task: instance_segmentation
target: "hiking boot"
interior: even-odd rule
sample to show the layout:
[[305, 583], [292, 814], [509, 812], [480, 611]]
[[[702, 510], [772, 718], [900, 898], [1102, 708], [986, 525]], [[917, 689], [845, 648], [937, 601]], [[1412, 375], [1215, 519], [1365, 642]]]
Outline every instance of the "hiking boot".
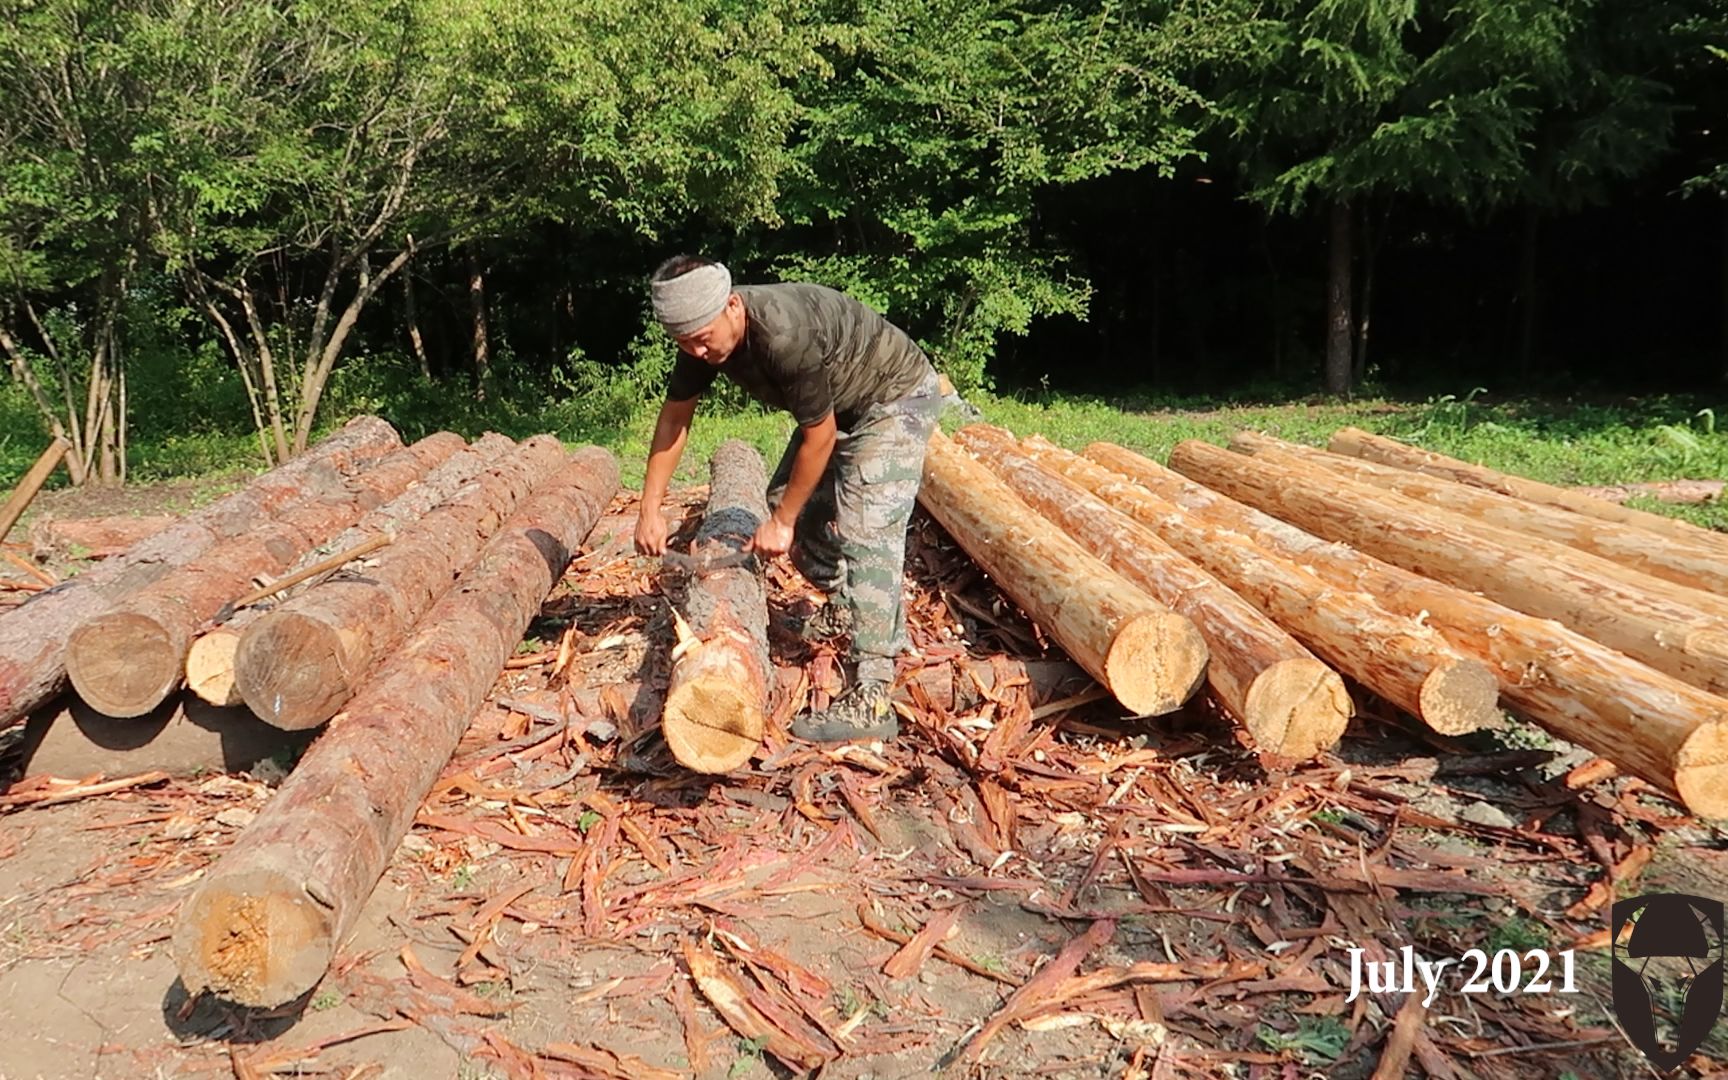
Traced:
[[851, 628], [850, 606], [846, 604], [830, 601], [804, 620], [799, 629], [800, 638], [811, 645], [831, 641], [849, 632]]
[[894, 738], [898, 733], [898, 720], [890, 699], [890, 684], [874, 680], [860, 681], [833, 701], [826, 710], [805, 713], [794, 720], [791, 726], [791, 733], [802, 740], [819, 743], [839, 743]]

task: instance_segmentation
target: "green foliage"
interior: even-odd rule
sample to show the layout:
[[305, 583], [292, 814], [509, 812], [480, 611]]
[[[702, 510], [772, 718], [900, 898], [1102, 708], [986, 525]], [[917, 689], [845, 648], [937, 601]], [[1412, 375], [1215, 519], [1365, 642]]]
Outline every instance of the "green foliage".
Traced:
[[1348, 1028], [1335, 1017], [1305, 1017], [1299, 1019], [1295, 1031], [1287, 1034], [1263, 1024], [1255, 1032], [1262, 1045], [1275, 1052], [1296, 1051], [1307, 1065], [1317, 1066], [1337, 1061], [1349, 1043], [1350, 1033]]

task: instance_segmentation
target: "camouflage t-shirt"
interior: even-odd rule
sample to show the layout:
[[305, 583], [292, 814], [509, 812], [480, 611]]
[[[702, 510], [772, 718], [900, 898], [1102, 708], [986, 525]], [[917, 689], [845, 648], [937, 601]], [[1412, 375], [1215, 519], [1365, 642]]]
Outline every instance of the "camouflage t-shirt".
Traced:
[[900, 399], [911, 391], [929, 368], [929, 362], [912, 338], [867, 306], [839, 291], [811, 283], [736, 287], [748, 313], [745, 337], [727, 361], [715, 366], [680, 352], [668, 383], [667, 400], [686, 401], [698, 396], [722, 373], [763, 404], [789, 411], [800, 425], [814, 424], [833, 412], [839, 429], [847, 431], [867, 407]]

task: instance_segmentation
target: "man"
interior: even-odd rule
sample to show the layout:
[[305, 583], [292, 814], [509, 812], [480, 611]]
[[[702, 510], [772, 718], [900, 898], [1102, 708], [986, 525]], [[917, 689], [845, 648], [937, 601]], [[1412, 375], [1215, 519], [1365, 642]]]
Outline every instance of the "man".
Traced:
[[907, 646], [901, 593], [906, 531], [921, 479], [926, 444], [944, 402], [936, 373], [916, 342], [865, 305], [835, 290], [807, 283], [733, 287], [728, 269], [712, 260], [687, 255], [670, 258], [651, 275], [653, 312], [681, 349], [653, 435], [635, 541], [638, 552], [663, 554], [668, 532], [661, 505], [687, 437], [697, 398], [723, 373], [760, 402], [789, 411], [798, 425], [769, 485], [770, 514], [748, 546], [768, 558], [785, 554], [830, 600], [803, 629], [812, 641], [850, 631], [854, 682], [828, 709], [799, 716], [792, 724], [793, 735], [820, 743], [894, 737], [899, 727], [889, 700], [896, 656]]

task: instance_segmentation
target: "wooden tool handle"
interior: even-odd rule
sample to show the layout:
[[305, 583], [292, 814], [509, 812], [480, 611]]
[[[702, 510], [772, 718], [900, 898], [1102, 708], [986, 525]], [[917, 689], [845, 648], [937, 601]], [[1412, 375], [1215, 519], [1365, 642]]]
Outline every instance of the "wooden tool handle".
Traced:
[[232, 603], [231, 608], [237, 609], [260, 600], [321, 574], [338, 569], [347, 563], [386, 546], [394, 539], [390, 534], [380, 534], [364, 542], [272, 583], [243, 595]]

